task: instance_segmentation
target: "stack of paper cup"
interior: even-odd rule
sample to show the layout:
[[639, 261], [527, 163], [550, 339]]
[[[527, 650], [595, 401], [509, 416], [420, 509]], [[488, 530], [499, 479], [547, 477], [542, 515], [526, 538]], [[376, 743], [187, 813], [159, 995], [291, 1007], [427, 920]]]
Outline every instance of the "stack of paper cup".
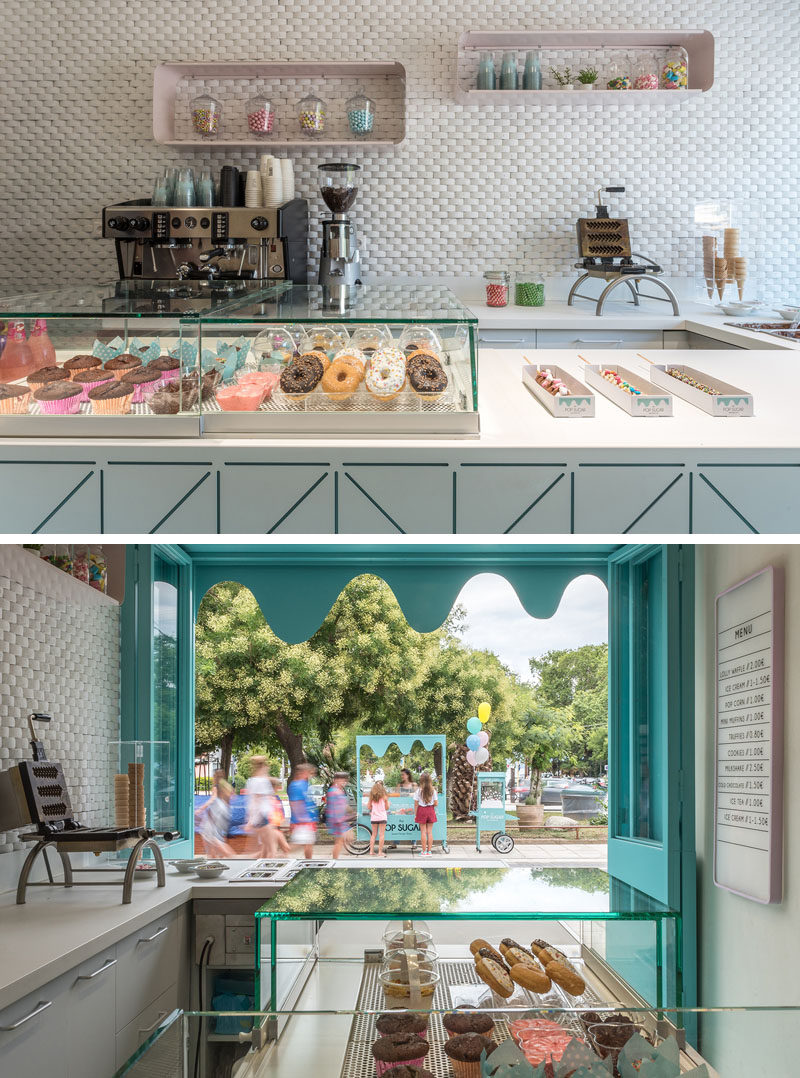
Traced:
[[251, 208], [259, 208], [262, 204], [262, 177], [259, 171], [255, 170], [248, 170], [246, 175], [245, 190], [245, 206]]
[[295, 198], [295, 182], [293, 164], [292, 159], [286, 158], [280, 160], [280, 164], [283, 190], [282, 192], [283, 202], [288, 202]]
[[115, 774], [114, 779], [115, 819], [115, 826], [125, 828], [129, 826], [129, 778], [127, 774]]
[[280, 206], [284, 200], [281, 168], [279, 160], [273, 157], [268, 160], [266, 170], [261, 173], [262, 185], [263, 207], [274, 208]]

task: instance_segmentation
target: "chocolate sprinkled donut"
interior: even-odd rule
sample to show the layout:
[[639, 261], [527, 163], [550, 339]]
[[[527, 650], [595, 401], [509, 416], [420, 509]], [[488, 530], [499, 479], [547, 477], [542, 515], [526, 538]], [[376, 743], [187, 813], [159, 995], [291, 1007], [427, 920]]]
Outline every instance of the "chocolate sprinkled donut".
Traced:
[[324, 371], [323, 364], [319, 358], [311, 354], [307, 354], [294, 362], [283, 370], [280, 376], [280, 388], [286, 395], [300, 399], [312, 392], [321, 381]]
[[423, 396], [429, 396], [440, 395], [446, 388], [448, 384], [448, 378], [440, 362], [429, 353], [411, 355], [407, 361], [407, 372], [408, 380], [414, 392]]

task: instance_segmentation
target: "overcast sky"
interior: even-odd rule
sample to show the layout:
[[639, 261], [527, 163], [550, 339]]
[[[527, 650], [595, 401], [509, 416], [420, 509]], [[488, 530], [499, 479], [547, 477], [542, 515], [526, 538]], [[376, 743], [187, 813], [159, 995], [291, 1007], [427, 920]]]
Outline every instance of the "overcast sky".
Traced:
[[464, 639], [469, 646], [494, 651], [505, 664], [527, 681], [530, 677], [528, 659], [554, 649], [572, 648], [587, 644], [607, 642], [607, 592], [603, 583], [593, 576], [585, 576], [573, 580], [565, 591], [558, 609], [552, 618], [543, 620], [534, 619], [525, 611], [510, 584], [502, 577], [492, 574], [481, 574], [468, 581], [457, 599], [466, 609], [468, 629]]

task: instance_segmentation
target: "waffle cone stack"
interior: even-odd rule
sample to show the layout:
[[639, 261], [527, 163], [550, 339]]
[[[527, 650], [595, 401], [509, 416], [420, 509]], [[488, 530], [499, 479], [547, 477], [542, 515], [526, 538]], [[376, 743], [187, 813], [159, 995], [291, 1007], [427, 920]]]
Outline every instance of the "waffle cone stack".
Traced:
[[733, 270], [734, 278], [737, 284], [739, 299], [741, 301], [743, 297], [744, 288], [747, 277], [747, 259], [743, 257], [736, 257], [733, 261]]
[[114, 790], [115, 826], [125, 828], [129, 826], [129, 778], [127, 774], [116, 774], [114, 777]]
[[146, 823], [145, 798], [144, 791], [144, 763], [129, 763], [128, 768], [129, 800], [128, 811], [128, 827], [144, 827]]
[[740, 251], [740, 230], [735, 228], [726, 228], [724, 231], [724, 257], [727, 263], [728, 281], [734, 281], [734, 262], [739, 257]]
[[709, 298], [713, 297], [714, 287], [714, 260], [716, 256], [717, 244], [716, 237], [708, 235], [702, 236], [703, 259], [703, 273]]
[[714, 257], [714, 276], [720, 301], [723, 297], [724, 290], [728, 280], [728, 264], [726, 258]]

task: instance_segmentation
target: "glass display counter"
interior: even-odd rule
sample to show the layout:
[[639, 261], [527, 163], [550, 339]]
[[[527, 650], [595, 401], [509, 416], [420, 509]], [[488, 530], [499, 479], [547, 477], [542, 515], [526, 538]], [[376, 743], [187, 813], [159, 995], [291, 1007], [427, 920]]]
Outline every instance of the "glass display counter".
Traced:
[[478, 433], [476, 346], [477, 320], [445, 289], [434, 286], [364, 285], [352, 307], [340, 312], [326, 308], [321, 287], [244, 281], [122, 281], [0, 298], [0, 320], [7, 339], [0, 355], [0, 436], [148, 437], [218, 435], [474, 435]]
[[[565, 1078], [573, 1072], [587, 1078], [633, 1078], [644, 1073], [665, 1078], [760, 1078], [764, 1075], [788, 1076], [796, 1073], [796, 1033], [800, 1011], [797, 1006], [778, 1007], [668, 1008], [661, 1010], [620, 1006], [596, 1008], [485, 1009], [489, 1035], [496, 1046], [478, 1066], [481, 1078]], [[379, 1037], [375, 1022], [381, 1011], [362, 1012], [333, 1004], [329, 1007], [318, 1007], [294, 1014], [288, 1035], [278, 1043], [264, 1041], [259, 1032], [267, 1020], [289, 1016], [239, 1011], [171, 1012], [117, 1073], [114, 1078], [209, 1078], [217, 1074], [235, 1073], [237, 1078], [281, 1078], [288, 1073], [319, 1075], [328, 1078], [374, 1078], [376, 1070], [372, 1049]], [[452, 1078], [465, 1072], [455, 1070], [445, 1048], [447, 1009], [414, 1013], [426, 1024], [419, 1053], [425, 1069], [437, 1078]]]
[[[305, 869], [256, 914], [256, 999], [259, 1009], [290, 1007], [315, 966], [338, 970], [341, 987], [335, 1003], [358, 1008], [425, 1005], [446, 1008], [462, 1004], [505, 1006], [595, 1006], [625, 991], [627, 1000], [661, 1007], [681, 1004], [680, 915], [599, 869], [503, 868], [353, 868]], [[474, 953], [480, 945], [500, 950], [510, 938], [528, 950], [540, 940], [567, 958], [572, 977], [547, 969], [547, 962], [534, 963], [547, 977], [516, 980], [502, 991], [482, 975]], [[409, 975], [404, 964], [409, 946], [419, 950], [416, 973]], [[390, 951], [398, 952], [396, 960], [387, 958]]]
[[[366, 284], [348, 309], [331, 312], [320, 286], [297, 286], [277, 296], [245, 301], [183, 322], [187, 350], [201, 353], [204, 365], [212, 363], [215, 350], [237, 348], [248, 356], [243, 370], [226, 372], [221, 387], [202, 401], [203, 431], [208, 434], [267, 435], [477, 435], [479, 431], [477, 404], [477, 319], [445, 287], [421, 285]], [[198, 338], [194, 350], [187, 339], [195, 328]]]

